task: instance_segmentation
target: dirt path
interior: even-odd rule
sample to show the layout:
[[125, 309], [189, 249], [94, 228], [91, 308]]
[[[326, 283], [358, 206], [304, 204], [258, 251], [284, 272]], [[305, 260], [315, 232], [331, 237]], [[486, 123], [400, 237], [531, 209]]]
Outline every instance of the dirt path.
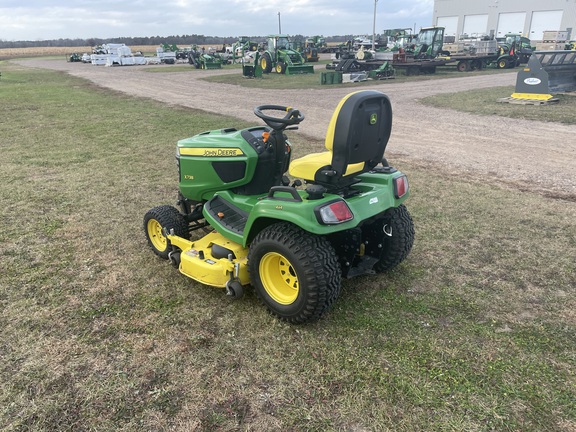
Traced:
[[[504, 183], [550, 196], [576, 200], [576, 126], [531, 121], [515, 120], [494, 116], [480, 116], [448, 110], [427, 107], [417, 102], [420, 98], [435, 94], [498, 86], [515, 85], [516, 73], [482, 76], [464, 76], [460, 78], [401, 83], [375, 83], [368, 88], [382, 90], [391, 98], [394, 114], [393, 131], [387, 151], [390, 156], [402, 156], [423, 164], [431, 164], [432, 169], [445, 168], [459, 175], [487, 179]], [[65, 71], [73, 75], [85, 78], [99, 85], [132, 95], [151, 98], [165, 102], [237, 117], [249, 121], [256, 121], [251, 109], [257, 105], [268, 103], [295, 106], [305, 113], [306, 119], [301, 128], [301, 133], [322, 140], [329, 121], [337, 102], [352, 89], [348, 86], [329, 86], [325, 89], [299, 90], [257, 90], [231, 85], [210, 83], [200, 79], [207, 75], [214, 75], [214, 71], [147, 73], [143, 67], [99, 67], [77, 63], [67, 63], [60, 60], [47, 60], [35, 59], [16, 61], [21, 65]], [[513, 139], [499, 131], [512, 129], [524, 132]], [[218, 73], [239, 73], [238, 69]]]

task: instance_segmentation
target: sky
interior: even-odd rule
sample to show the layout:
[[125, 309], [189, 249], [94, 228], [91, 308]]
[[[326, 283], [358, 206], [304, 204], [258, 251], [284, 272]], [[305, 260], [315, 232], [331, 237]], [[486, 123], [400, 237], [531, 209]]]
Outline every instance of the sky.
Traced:
[[376, 34], [387, 28], [418, 28], [431, 25], [434, 0], [203, 0], [0, 0], [0, 41], [31, 41], [57, 39], [75, 39], [185, 35], [195, 34], [209, 36], [263, 36], [281, 31], [291, 35], [301, 34], [306, 36], [323, 35], [372, 35], [374, 15], [374, 8], [376, 4]]

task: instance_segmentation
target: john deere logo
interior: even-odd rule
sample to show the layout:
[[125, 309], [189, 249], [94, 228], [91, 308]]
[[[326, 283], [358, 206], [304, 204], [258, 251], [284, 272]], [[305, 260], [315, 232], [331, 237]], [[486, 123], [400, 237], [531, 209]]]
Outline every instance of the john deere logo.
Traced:
[[371, 114], [370, 119], [370, 123], [371, 125], [375, 125], [377, 122], [377, 114], [375, 113], [373, 114]]

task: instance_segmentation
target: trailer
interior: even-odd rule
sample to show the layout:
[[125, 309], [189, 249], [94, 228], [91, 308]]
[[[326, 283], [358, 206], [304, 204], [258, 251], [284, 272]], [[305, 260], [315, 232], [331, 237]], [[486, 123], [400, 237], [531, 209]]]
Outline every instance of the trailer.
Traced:
[[466, 72], [476, 70], [480, 70], [488, 66], [494, 65], [500, 69], [517, 67], [520, 63], [516, 41], [512, 38], [500, 42], [487, 36], [482, 37], [462, 39], [455, 43], [443, 44], [442, 50], [444, 56], [450, 60], [447, 64], [451, 65], [456, 64], [457, 71]]
[[504, 61], [498, 62], [499, 54], [486, 54], [484, 55], [474, 55], [448, 56], [446, 65], [452, 65], [456, 64], [456, 69], [461, 72], [465, 72], [483, 69], [495, 63], [497, 68], [507, 68], [515, 66], [513, 62]]

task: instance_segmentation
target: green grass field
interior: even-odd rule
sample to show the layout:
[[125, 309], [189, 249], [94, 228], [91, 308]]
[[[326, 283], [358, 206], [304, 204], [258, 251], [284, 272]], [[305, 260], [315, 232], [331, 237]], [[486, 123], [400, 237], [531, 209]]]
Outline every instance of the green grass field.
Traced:
[[[0, 431], [20, 431], [560, 431], [576, 431], [576, 202], [552, 199], [451, 173], [445, 175], [442, 168], [388, 155], [389, 161], [409, 175], [413, 192], [407, 204], [416, 226], [416, 242], [410, 257], [390, 274], [345, 280], [341, 297], [323, 320], [311, 326], [288, 326], [268, 314], [250, 290], [242, 301], [229, 301], [221, 290], [197, 284], [154, 255], [147, 247], [141, 221], [148, 208], [176, 201], [177, 175], [174, 153], [177, 140], [208, 129], [245, 125], [240, 121], [117, 94], [61, 73], [22, 68], [0, 61], [0, 161], [0, 361]], [[323, 145], [294, 134], [292, 142], [296, 157]]]

